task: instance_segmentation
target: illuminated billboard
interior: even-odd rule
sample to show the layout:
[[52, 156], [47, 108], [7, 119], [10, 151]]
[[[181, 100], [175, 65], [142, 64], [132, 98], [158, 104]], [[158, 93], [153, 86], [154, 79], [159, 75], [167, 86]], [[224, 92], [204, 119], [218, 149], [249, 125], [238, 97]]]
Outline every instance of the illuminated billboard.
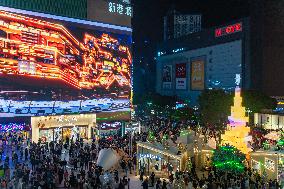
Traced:
[[205, 64], [203, 59], [196, 59], [191, 61], [191, 90], [204, 90], [205, 86], [205, 81], [204, 72]]
[[186, 74], [186, 64], [184, 63], [179, 63], [181, 64], [176, 64], [176, 89], [179, 90], [186, 90], [186, 79], [187, 81]]
[[162, 88], [165, 89], [172, 89], [172, 65], [164, 65], [162, 71]]
[[43, 13], [38, 16], [24, 14], [20, 12], [13, 12], [0, 9], [0, 113], [5, 114], [57, 114], [64, 113], [112, 111], [123, 110], [130, 107], [131, 85], [131, 68], [132, 64], [131, 45], [131, 35], [122, 31], [117, 32], [113, 29], [90, 25], [89, 22], [81, 21], [72, 22], [64, 21], [43, 17]]
[[131, 28], [131, 21], [133, 14], [133, 8], [130, 0], [88, 0], [88, 19], [95, 20], [99, 22], [107, 23], [116, 25], [121, 26], [123, 26]]

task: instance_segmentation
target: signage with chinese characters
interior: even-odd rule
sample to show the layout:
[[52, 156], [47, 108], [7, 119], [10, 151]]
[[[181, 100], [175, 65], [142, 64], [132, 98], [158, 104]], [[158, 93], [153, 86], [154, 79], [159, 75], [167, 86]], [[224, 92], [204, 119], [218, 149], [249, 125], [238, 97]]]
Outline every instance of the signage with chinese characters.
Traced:
[[121, 122], [113, 122], [111, 123], [102, 123], [100, 127], [102, 131], [103, 130], [109, 130], [116, 129], [114, 130], [121, 128], [122, 124]]
[[124, 26], [130, 28], [131, 28], [131, 21], [133, 14], [133, 8], [130, 0], [88, 0], [88, 19], [93, 20], [104, 23], [117, 25], [118, 26]]
[[129, 5], [117, 3], [111, 2], [109, 2], [108, 7], [109, 12], [112, 13], [116, 13], [122, 15], [124, 15], [132, 17], [132, 7]]
[[165, 65], [163, 66], [162, 75], [162, 88], [165, 89], [172, 89], [172, 65]]
[[204, 90], [205, 84], [205, 77], [204, 71], [205, 63], [203, 59], [199, 59], [201, 60], [195, 60], [191, 62], [191, 90]]
[[176, 64], [176, 89], [181, 90], [186, 90], [186, 64], [184, 63], [180, 63], [182, 64]]
[[235, 33], [243, 31], [242, 30], [242, 23], [240, 23], [242, 22], [238, 23], [224, 27], [220, 28], [217, 28], [215, 31], [215, 37], [219, 37]]

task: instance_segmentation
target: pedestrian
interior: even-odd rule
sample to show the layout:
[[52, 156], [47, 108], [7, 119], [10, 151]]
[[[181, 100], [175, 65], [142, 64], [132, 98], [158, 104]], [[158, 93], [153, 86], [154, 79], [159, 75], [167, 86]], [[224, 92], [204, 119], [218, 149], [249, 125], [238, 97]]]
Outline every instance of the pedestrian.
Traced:
[[148, 189], [148, 178], [146, 177], [147, 178], [143, 181], [141, 186], [143, 186], [143, 189]]
[[155, 173], [153, 171], [150, 176], [151, 186], [154, 187], [155, 179]]

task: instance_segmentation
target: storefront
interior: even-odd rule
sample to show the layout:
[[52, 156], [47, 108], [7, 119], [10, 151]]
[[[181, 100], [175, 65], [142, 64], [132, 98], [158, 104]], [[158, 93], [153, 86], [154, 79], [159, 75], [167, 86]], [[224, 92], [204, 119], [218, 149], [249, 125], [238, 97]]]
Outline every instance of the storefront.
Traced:
[[107, 122], [99, 123], [97, 132], [98, 131], [97, 135], [100, 137], [108, 137], [116, 135], [123, 136], [125, 129], [124, 122], [121, 122], [117, 121], [115, 122]]
[[140, 122], [132, 122], [127, 124], [126, 125], [125, 130], [125, 134], [132, 132], [135, 133], [139, 133], [140, 135], [141, 131], [141, 126]]
[[194, 161], [196, 165], [196, 167], [200, 169], [201, 170], [207, 170], [211, 168], [212, 162], [211, 160], [213, 155], [213, 150], [205, 149], [201, 149], [203, 150], [194, 153]]
[[252, 152], [251, 155], [250, 168], [256, 173], [260, 174], [263, 178], [267, 178], [267, 180], [271, 179], [272, 180], [276, 179], [279, 181], [283, 181], [284, 177], [284, 153], [280, 151], [258, 151], [256, 152]]
[[50, 116], [31, 117], [32, 133], [32, 141], [37, 142], [40, 138], [42, 142], [43, 141], [56, 141], [61, 139], [64, 140], [67, 138], [72, 139], [80, 138], [89, 139], [91, 138], [91, 130], [95, 127], [96, 119], [96, 114], [77, 114], [76, 115], [72, 115]]
[[157, 176], [162, 177], [167, 177], [172, 173], [176, 172], [178, 170], [183, 170], [185, 166], [185, 162], [187, 158], [186, 153], [179, 155], [177, 155], [177, 151], [173, 149], [164, 149], [160, 144], [142, 143], [138, 142], [140, 143], [137, 143], [137, 164], [138, 166], [136, 171], [138, 172], [143, 169], [145, 175], [150, 175], [153, 171]]

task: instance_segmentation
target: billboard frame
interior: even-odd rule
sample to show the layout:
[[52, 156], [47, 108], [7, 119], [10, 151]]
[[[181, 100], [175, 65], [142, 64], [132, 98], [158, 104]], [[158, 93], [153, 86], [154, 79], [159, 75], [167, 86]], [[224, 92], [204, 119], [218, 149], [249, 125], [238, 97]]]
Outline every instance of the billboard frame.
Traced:
[[[200, 55], [202, 56], [191, 57], [190, 60], [190, 75], [189, 73], [190, 77], [189, 79], [190, 81], [190, 90], [193, 91], [202, 91], [206, 89], [206, 70], [207, 60], [207, 56], [205, 55]], [[193, 89], [192, 84], [192, 76], [193, 68], [192, 63], [196, 61], [203, 61], [204, 65], [203, 66], [203, 79], [204, 77], [203, 81], [204, 79], [203, 84], [203, 89]]]

